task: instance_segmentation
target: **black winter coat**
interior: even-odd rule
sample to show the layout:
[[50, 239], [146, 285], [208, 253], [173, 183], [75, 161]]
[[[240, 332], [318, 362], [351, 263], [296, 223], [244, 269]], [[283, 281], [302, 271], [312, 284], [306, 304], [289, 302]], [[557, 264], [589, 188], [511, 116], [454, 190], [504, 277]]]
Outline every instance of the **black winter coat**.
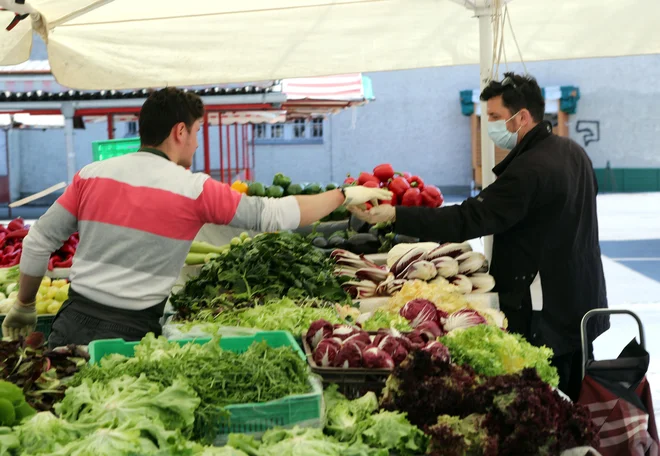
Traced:
[[[490, 274], [494, 275], [501, 308], [509, 319], [510, 330], [523, 334], [533, 344], [550, 346], [557, 356], [580, 349], [580, 326], [583, 315], [590, 309], [607, 307], [606, 290], [599, 243], [596, 199], [598, 188], [591, 161], [583, 149], [572, 140], [554, 135], [550, 123], [542, 122], [529, 132], [504, 160], [493, 169], [498, 179], [474, 198], [469, 198], [461, 204], [437, 209], [413, 207], [396, 207], [396, 233], [442, 242], [459, 242], [487, 235], [494, 235]], [[539, 312], [532, 312], [529, 286], [540, 271], [544, 308]], [[609, 328], [609, 319], [603, 317], [590, 319], [587, 338], [591, 341]]]

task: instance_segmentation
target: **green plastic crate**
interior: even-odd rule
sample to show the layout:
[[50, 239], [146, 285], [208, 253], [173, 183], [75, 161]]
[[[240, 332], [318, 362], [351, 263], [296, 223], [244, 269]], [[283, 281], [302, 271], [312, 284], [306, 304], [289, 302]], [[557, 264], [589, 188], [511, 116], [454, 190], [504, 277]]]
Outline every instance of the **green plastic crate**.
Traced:
[[[47, 340], [52, 330], [52, 325], [55, 315], [47, 314], [49, 315], [38, 315], [37, 320], [37, 324], [35, 330], [37, 332], [42, 332]], [[0, 338], [3, 337], [1, 325], [4, 320], [5, 315], [0, 315]]]
[[[242, 433], [258, 436], [269, 429], [276, 427], [289, 427], [298, 424], [320, 427], [322, 422], [322, 409], [323, 391], [321, 383], [310, 376], [310, 383], [312, 392], [300, 395], [294, 395], [268, 402], [234, 405], [225, 408], [231, 414], [227, 423], [222, 425], [218, 432], [215, 445], [224, 445], [230, 433]], [[223, 349], [241, 353], [246, 351], [251, 344], [255, 342], [266, 341], [269, 346], [276, 347], [289, 346], [297, 352], [302, 359], [306, 361], [306, 356], [291, 334], [285, 331], [258, 332], [254, 336], [238, 337], [222, 337], [219, 344]], [[105, 356], [116, 353], [129, 357], [134, 356], [134, 347], [140, 342], [126, 342], [122, 339], [96, 340], [89, 344], [88, 348], [91, 364], [97, 363]], [[181, 345], [192, 343], [203, 344], [209, 342], [210, 338], [176, 340]]]
[[126, 139], [118, 139], [98, 141], [92, 142], [93, 156], [93, 161], [99, 161], [132, 153], [137, 151], [140, 147], [140, 138], [128, 138]]

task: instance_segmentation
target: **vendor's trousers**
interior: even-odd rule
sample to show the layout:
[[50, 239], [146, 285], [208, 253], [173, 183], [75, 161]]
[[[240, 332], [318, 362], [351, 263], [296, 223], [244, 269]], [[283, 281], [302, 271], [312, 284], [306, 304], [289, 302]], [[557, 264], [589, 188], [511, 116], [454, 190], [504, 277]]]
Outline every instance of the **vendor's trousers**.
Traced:
[[158, 337], [162, 332], [160, 322], [166, 301], [145, 310], [135, 311], [110, 307], [88, 299], [69, 288], [69, 298], [63, 305], [53, 322], [48, 344], [50, 349], [71, 344], [86, 345], [95, 340], [119, 338], [129, 341], [138, 341], [151, 331]]

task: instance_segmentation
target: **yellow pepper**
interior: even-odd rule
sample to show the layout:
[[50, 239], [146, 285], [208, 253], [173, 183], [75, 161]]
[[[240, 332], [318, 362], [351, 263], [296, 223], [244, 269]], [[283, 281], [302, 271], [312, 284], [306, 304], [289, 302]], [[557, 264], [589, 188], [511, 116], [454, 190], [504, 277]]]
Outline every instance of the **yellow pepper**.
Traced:
[[236, 180], [231, 186], [231, 188], [239, 192], [244, 194], [247, 193], [248, 188], [248, 184], [245, 183], [239, 180]]

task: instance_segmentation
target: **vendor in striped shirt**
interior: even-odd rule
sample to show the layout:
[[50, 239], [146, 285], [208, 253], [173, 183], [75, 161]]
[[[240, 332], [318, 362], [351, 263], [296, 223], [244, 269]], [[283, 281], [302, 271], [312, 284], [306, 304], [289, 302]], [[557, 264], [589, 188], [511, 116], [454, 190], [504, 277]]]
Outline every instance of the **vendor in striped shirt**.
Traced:
[[79, 231], [80, 243], [71, 268], [69, 298], [55, 318], [49, 340], [50, 348], [70, 344], [85, 345], [96, 339], [121, 338], [130, 341], [139, 340], [148, 332], [161, 333], [160, 320], [169, 294], [179, 274], [193, 240], [204, 224], [226, 225], [257, 231], [287, 230], [310, 224], [324, 217], [343, 204], [352, 205], [391, 198], [388, 190], [357, 187], [329, 191], [318, 195], [291, 196], [279, 199], [251, 197], [240, 193], [204, 174], [189, 172], [198, 143], [197, 137], [204, 112], [203, 102], [197, 95], [174, 88], [166, 88], [151, 94], [142, 106], [139, 118], [141, 147], [138, 152], [88, 165], [79, 171], [63, 194], [33, 226], [24, 241], [18, 299], [3, 321], [3, 335], [13, 338], [28, 335], [36, 326], [35, 297], [47, 268], [49, 258], [73, 232]]

